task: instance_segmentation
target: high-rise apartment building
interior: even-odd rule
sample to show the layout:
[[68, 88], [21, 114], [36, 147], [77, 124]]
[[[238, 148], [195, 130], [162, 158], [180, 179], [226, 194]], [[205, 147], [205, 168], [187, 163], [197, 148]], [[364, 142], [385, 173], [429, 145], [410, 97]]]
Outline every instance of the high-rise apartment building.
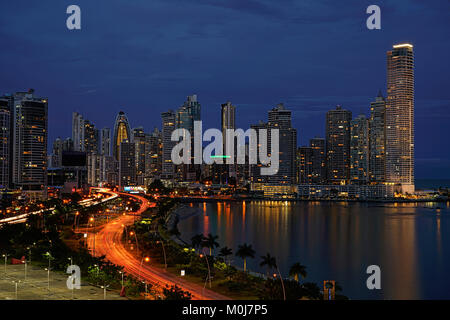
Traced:
[[318, 184], [322, 184], [326, 182], [326, 157], [325, 138], [317, 138], [310, 139], [310, 146], [312, 150], [312, 170], [311, 174], [312, 178], [312, 183]]
[[414, 60], [413, 45], [405, 43], [394, 45], [392, 50], [387, 52], [387, 90], [386, 113], [386, 180], [387, 182], [401, 185], [403, 193], [414, 193]]
[[151, 183], [155, 178], [160, 178], [161, 174], [162, 166], [162, 138], [161, 131], [155, 127], [152, 133], [146, 135], [145, 171], [145, 176], [148, 180], [148, 183]]
[[270, 133], [270, 130], [275, 129], [279, 129], [279, 169], [277, 173], [273, 175], [269, 175], [268, 178], [269, 183], [278, 184], [295, 184], [297, 172], [296, 165], [297, 139], [297, 131], [292, 126], [292, 114], [290, 110], [286, 109], [282, 103], [281, 103], [268, 112], [268, 148], [271, 152], [271, 147], [272, 137]]
[[97, 128], [88, 120], [84, 120], [84, 150], [81, 150], [89, 154], [94, 153], [98, 154], [99, 136], [99, 132]]
[[11, 112], [13, 107], [12, 98], [11, 96], [6, 96], [4, 97], [0, 97], [0, 189], [8, 189], [10, 186], [11, 162], [11, 141], [12, 137], [11, 130], [11, 119], [12, 117]]
[[137, 185], [143, 185], [145, 176], [146, 158], [147, 134], [146, 135], [142, 126], [137, 128], [133, 128], [132, 133], [132, 140], [135, 145], [135, 159], [136, 173]]
[[46, 98], [41, 98], [34, 95], [34, 89], [27, 92], [19, 92], [14, 95], [15, 120], [14, 135], [13, 183], [16, 187], [20, 188], [31, 196], [41, 197], [46, 195], [47, 179], [47, 145], [48, 123], [48, 103]]
[[172, 161], [171, 154], [172, 150], [175, 145], [175, 142], [171, 141], [171, 136], [176, 127], [176, 113], [172, 110], [170, 110], [161, 114], [162, 120], [162, 174], [161, 178], [169, 180], [173, 179], [175, 171], [174, 169], [174, 165]]
[[297, 182], [300, 184], [312, 184], [313, 161], [312, 156], [313, 158], [313, 149], [310, 147], [303, 146], [305, 147], [299, 147], [297, 151], [297, 175], [298, 173]]
[[354, 184], [367, 184], [369, 181], [369, 122], [365, 115], [360, 115], [350, 122], [350, 181]]
[[385, 182], [386, 157], [385, 153], [386, 149], [385, 115], [386, 111], [386, 102], [380, 91], [374, 102], [371, 103], [369, 125], [369, 153], [370, 157], [369, 162], [369, 178], [371, 183], [381, 183]]
[[119, 186], [122, 187], [135, 185], [136, 183], [135, 148], [135, 144], [127, 139], [120, 142], [119, 155]]
[[72, 117], [72, 135], [73, 147], [74, 151], [85, 151], [85, 140], [84, 136], [85, 130], [84, 131], [85, 127], [84, 119], [81, 114], [77, 113], [78, 112], [73, 112]]
[[340, 106], [337, 106], [335, 110], [328, 111], [326, 117], [326, 133], [327, 175], [327, 179], [330, 183], [337, 184], [346, 184], [349, 179], [350, 141], [350, 122], [352, 118], [352, 113], [349, 111], [344, 109]]
[[[187, 99], [181, 107], [177, 110], [176, 117], [176, 129], [184, 129], [190, 133], [191, 143], [191, 164], [182, 164], [175, 167], [176, 171], [177, 179], [183, 181], [196, 181], [200, 178], [201, 170], [200, 165], [194, 164], [194, 121], [201, 121], [201, 106], [197, 99], [197, 95], [187, 96]], [[182, 137], [183, 140], [187, 137]]]

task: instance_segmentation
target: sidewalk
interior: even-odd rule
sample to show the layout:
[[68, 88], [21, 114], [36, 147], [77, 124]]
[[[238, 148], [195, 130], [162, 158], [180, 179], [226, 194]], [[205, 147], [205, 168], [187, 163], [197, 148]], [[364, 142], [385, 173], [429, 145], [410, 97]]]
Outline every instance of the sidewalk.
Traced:
[[[33, 266], [27, 265], [27, 276], [25, 280], [25, 265], [7, 265], [6, 274], [5, 273], [4, 265], [0, 263], [0, 300], [15, 300], [15, 283], [12, 281], [21, 281], [18, 283], [17, 300], [72, 300], [72, 290], [68, 289], [66, 284], [67, 276], [60, 272], [50, 272], [50, 291], [48, 291], [48, 273], [43, 269]], [[103, 289], [95, 287], [81, 281], [81, 289], [73, 290], [73, 300], [104, 300], [104, 294]], [[106, 300], [127, 300], [123, 297], [120, 297], [118, 292], [112, 291], [107, 291], [106, 296]]]

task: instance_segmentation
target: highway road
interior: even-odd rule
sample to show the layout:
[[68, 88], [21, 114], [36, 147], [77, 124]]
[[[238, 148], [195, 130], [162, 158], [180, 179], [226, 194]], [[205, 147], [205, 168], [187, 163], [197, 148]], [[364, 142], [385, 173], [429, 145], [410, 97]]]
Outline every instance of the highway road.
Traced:
[[[185, 291], [189, 291], [192, 295], [192, 298], [198, 300], [227, 300], [230, 298], [207, 289], [202, 286], [185, 281], [181, 276], [177, 276], [169, 273], [163, 269], [152, 266], [150, 256], [150, 262], [145, 262], [142, 258], [131, 252], [124, 246], [121, 240], [122, 234], [125, 226], [132, 225], [135, 218], [133, 215], [122, 215], [103, 226], [95, 235], [95, 239], [91, 233], [88, 238], [88, 246], [92, 249], [95, 241], [95, 254], [98, 256], [105, 255], [107, 260], [117, 265], [123, 266], [125, 272], [132, 275], [137, 278], [152, 284], [160, 290], [167, 285], [176, 285]], [[133, 197], [140, 200], [142, 204], [140, 208], [135, 214], [139, 215], [150, 207], [155, 205], [143, 197], [137, 195], [117, 193], [124, 195]]]

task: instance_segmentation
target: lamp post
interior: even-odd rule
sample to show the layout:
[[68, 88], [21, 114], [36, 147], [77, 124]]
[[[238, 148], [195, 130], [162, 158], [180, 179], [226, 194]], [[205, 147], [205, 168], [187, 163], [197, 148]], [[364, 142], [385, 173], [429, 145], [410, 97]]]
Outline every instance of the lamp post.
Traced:
[[8, 254], [4, 254], [2, 255], [4, 258], [4, 263], [5, 261], [4, 265], [4, 269], [5, 275], [6, 277], [7, 271], [7, 262]]
[[[206, 260], [208, 269], [208, 277], [205, 282], [205, 286], [206, 286], [206, 282], [208, 281], [209, 278], [210, 289], [211, 287], [211, 273], [209, 263], [209, 259], [208, 261], [207, 254], [206, 256], [203, 252], [202, 254], [200, 254], [201, 259], [204, 256]], [[204, 249], [205, 248], [201, 249], [204, 250]]]
[[148, 257], [143, 258], [145, 257], [143, 255], [141, 261], [138, 275], [138, 279], [142, 280], [141, 279], [141, 275], [140, 277], [143, 261], [145, 260], [145, 262], [149, 262], [150, 260], [150, 258]]
[[163, 252], [164, 257], [165, 269], [167, 269], [167, 265], [166, 256], [165, 247], [163, 241], [161, 240], [162, 241], [157, 241], [158, 244], [160, 242], [162, 244]]
[[21, 281], [19, 280], [17, 281], [12, 281], [15, 285], [15, 300], [17, 300], [18, 294], [18, 285]]
[[94, 216], [90, 216], [92, 217], [88, 220], [91, 220], [89, 221], [93, 223], [93, 255], [95, 258], [95, 220]]
[[48, 281], [47, 286], [48, 291], [50, 294], [50, 268], [45, 268], [45, 269], [47, 272], [47, 283]]
[[102, 290], [103, 288], [104, 294], [104, 300], [106, 300], [106, 290], [109, 286], [110, 285], [106, 286], [101, 286]]
[[120, 271], [119, 272], [121, 275], [121, 284], [123, 288], [124, 285], [124, 272]]

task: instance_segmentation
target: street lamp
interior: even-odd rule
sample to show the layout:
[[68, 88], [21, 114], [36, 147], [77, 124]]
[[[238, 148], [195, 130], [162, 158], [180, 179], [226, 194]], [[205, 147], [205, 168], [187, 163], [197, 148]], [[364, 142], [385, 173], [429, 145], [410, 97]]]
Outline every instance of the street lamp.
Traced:
[[18, 284], [22, 281], [18, 280], [16, 281], [12, 281], [15, 285], [15, 300], [17, 300], [18, 292]]
[[120, 271], [119, 272], [121, 275], [121, 284], [123, 288], [124, 285], [124, 272]]
[[[208, 277], [205, 281], [205, 287], [206, 285], [206, 284], [209, 278], [210, 289], [211, 287], [211, 274], [210, 270], [209, 261], [207, 257], [208, 256], [202, 253], [201, 255], [200, 253], [200, 258], [203, 258], [204, 255], [205, 258], [207, 263], [208, 271]], [[204, 250], [204, 249], [205, 248], [201, 249]]]
[[110, 286], [108, 285], [106, 286], [101, 286], [101, 287], [104, 291], [104, 300], [106, 300], [106, 289]]
[[45, 268], [45, 269], [47, 272], [47, 279], [48, 283], [47, 288], [50, 294], [50, 268]]
[[144, 259], [147, 264], [150, 260], [150, 258], [149, 257], [145, 257], [143, 255], [141, 261], [138, 275], [138, 279], [141, 279], [140, 275], [141, 273], [142, 266]]
[[7, 262], [8, 254], [4, 254], [2, 255], [4, 258], [5, 263], [4, 266], [4, 270], [6, 276], [7, 270]]
[[167, 268], [166, 254], [164, 245], [163, 241], [157, 241], [157, 243], [161, 243], [162, 245], [164, 257], [165, 267], [166, 270]]

